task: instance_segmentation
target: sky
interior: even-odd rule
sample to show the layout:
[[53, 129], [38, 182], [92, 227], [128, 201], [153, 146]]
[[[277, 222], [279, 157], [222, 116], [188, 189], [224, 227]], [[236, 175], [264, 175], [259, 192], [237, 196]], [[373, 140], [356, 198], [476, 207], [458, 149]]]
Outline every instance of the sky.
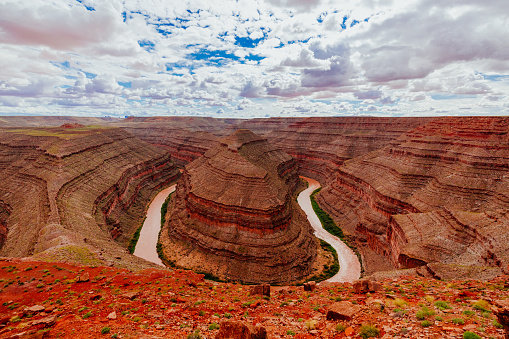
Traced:
[[133, 116], [187, 115], [243, 118], [285, 116], [406, 116], [509, 115], [509, 7], [506, 0], [223, 0], [0, 0], [0, 115]]

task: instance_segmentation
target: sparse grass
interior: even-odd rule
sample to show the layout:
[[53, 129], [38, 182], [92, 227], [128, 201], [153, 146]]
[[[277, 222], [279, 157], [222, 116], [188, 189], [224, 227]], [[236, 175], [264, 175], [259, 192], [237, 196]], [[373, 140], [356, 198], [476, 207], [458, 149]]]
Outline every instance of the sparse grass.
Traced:
[[88, 312], [82, 316], [84, 320], [85, 319], [86, 319], [92, 316], [93, 315], [92, 312], [88, 311], [90, 312]]
[[108, 334], [110, 331], [111, 330], [110, 327], [103, 327], [101, 330], [101, 334]]
[[423, 308], [416, 313], [416, 318], [419, 320], [423, 320], [428, 317], [432, 316], [436, 313], [434, 311], [429, 309], [428, 307], [424, 306]]
[[465, 322], [464, 319], [460, 318], [454, 318], [450, 321], [453, 323], [457, 325], [464, 325]]
[[463, 339], [482, 339], [481, 336], [480, 336], [473, 332], [467, 331], [463, 333]]
[[486, 312], [491, 312], [490, 307], [490, 305], [488, 301], [484, 300], [481, 299], [481, 300], [476, 301], [472, 306], [474, 309]]
[[196, 330], [192, 333], [187, 336], [187, 339], [202, 339], [202, 337], [199, 333], [199, 330], [198, 329]]
[[399, 298], [397, 298], [393, 300], [393, 304], [398, 307], [401, 308], [403, 308], [407, 306], [407, 302], [403, 299]]
[[432, 322], [428, 320], [425, 320], [421, 322], [421, 326], [424, 327], [429, 327], [433, 325], [433, 322]]
[[340, 333], [344, 331], [345, 331], [346, 327], [345, 325], [341, 324], [337, 324], [335, 328], [337, 332], [341, 332]]
[[445, 301], [439, 300], [434, 303], [435, 307], [443, 311], [443, 310], [448, 309], [452, 309], [452, 307]]
[[380, 331], [374, 326], [365, 324], [361, 326], [359, 334], [363, 339], [374, 337], [376, 337], [378, 336]]

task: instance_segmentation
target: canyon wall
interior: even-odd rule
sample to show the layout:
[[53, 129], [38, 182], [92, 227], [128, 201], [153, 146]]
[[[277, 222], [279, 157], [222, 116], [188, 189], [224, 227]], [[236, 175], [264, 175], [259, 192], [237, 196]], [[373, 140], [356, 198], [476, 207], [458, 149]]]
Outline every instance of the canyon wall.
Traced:
[[[121, 265], [142, 262], [126, 253], [125, 246], [143, 219], [146, 206], [157, 189], [177, 179], [180, 174], [167, 153], [136, 138], [123, 130], [115, 128], [95, 128], [70, 125], [79, 128], [41, 128], [1, 129], [0, 134], [0, 208], [1, 231], [3, 242], [0, 255], [9, 256], [27, 256], [70, 246], [82, 247], [101, 256], [106, 262], [117, 262]], [[126, 260], [122, 264], [117, 258]]]

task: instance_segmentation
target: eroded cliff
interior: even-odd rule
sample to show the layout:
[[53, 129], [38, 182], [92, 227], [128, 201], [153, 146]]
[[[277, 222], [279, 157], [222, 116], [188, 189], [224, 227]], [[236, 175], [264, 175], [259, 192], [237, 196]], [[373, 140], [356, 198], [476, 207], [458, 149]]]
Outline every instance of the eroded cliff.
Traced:
[[247, 130], [241, 130], [222, 140], [218, 146], [206, 152], [203, 156], [186, 166], [171, 202], [167, 221], [161, 235], [166, 256], [178, 265], [209, 273], [219, 277], [249, 283], [288, 283], [300, 280], [310, 273], [317, 251], [317, 243], [312, 234], [312, 230], [305, 216], [296, 203], [293, 194], [298, 182], [298, 170], [296, 162], [287, 154], [270, 145], [267, 141]]
[[56, 259], [62, 249], [95, 254], [96, 259], [102, 259], [106, 262], [127, 265], [142, 262], [127, 254], [124, 247], [143, 219], [145, 209], [151, 197], [158, 188], [177, 179], [179, 173], [167, 153], [138, 139], [126, 132], [117, 128], [81, 127], [77, 125], [71, 125], [66, 128], [43, 128], [1, 129], [0, 134], [0, 232], [3, 243], [0, 255], [9, 256], [45, 255]]

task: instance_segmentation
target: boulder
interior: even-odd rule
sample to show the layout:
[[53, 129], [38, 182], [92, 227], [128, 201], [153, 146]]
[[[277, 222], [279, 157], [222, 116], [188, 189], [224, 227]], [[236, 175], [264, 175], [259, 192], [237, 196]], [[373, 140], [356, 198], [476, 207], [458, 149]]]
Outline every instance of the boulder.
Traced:
[[90, 279], [89, 274], [88, 272], [84, 272], [84, 273], [80, 275], [75, 278], [75, 282], [80, 283], [84, 282], [88, 282]]
[[362, 279], [355, 281], [353, 284], [354, 293], [363, 293], [374, 292], [382, 290], [382, 285], [378, 282], [366, 279]]
[[267, 332], [265, 328], [260, 326], [253, 326], [242, 322], [234, 321], [225, 321], [221, 322], [219, 331], [215, 338], [216, 339], [267, 339]]
[[52, 316], [48, 316], [43, 318], [32, 321], [32, 326], [38, 325], [40, 324], [44, 324], [45, 327], [49, 327], [54, 325], [56, 322], [57, 317], [53, 315]]
[[497, 307], [493, 310], [495, 315], [498, 319], [498, 322], [503, 326], [505, 334], [505, 339], [509, 339], [509, 300], [498, 300], [500, 301], [495, 301], [494, 304]]
[[342, 302], [337, 302], [331, 305], [327, 313], [326, 318], [327, 320], [331, 320], [335, 321], [340, 320], [346, 320], [348, 321], [352, 319], [354, 315], [361, 311], [361, 307], [357, 305], [352, 304], [351, 302], [345, 301], [340, 301]]
[[256, 285], [250, 286], [249, 291], [250, 294], [253, 295], [261, 295], [265, 296], [270, 297], [270, 285], [268, 284], [263, 284], [261, 285]]
[[40, 305], [35, 305], [24, 309], [23, 312], [23, 316], [27, 316], [27, 315], [31, 316], [37, 313], [43, 312], [45, 309], [45, 307]]
[[307, 282], [303, 284], [304, 288], [304, 291], [313, 291], [316, 287], [316, 282], [314, 281], [310, 281], [308, 282]]

